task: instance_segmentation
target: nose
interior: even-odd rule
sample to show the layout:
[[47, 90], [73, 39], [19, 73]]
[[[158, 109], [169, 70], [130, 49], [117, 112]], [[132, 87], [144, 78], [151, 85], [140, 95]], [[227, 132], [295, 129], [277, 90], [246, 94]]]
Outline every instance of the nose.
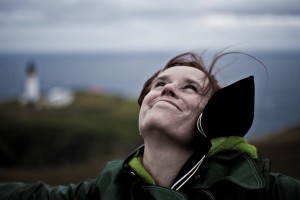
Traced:
[[169, 95], [173, 97], [177, 97], [177, 93], [176, 88], [174, 84], [166, 84], [163, 88], [163, 89], [161, 93], [162, 96], [167, 95]]

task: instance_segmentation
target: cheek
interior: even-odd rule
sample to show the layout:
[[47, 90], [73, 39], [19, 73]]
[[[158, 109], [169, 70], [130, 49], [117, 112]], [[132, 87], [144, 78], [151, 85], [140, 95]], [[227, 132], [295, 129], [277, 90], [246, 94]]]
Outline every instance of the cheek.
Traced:
[[206, 105], [208, 101], [208, 98], [204, 98], [200, 99], [195, 99], [194, 103], [195, 102], [196, 103], [191, 104], [191, 106], [190, 107], [192, 112], [193, 112], [192, 116], [193, 120], [195, 120], [199, 117], [200, 113], [202, 113], [204, 108]]
[[204, 100], [200, 102], [198, 106], [199, 110], [198, 110], [200, 113], [204, 111], [203, 110], [207, 103], [208, 102]]
[[209, 97], [204, 97], [199, 101], [198, 106], [200, 110], [201, 113], [208, 102], [209, 98]]
[[144, 97], [141, 107], [141, 109], [149, 108], [151, 104], [151, 101], [152, 103], [157, 96], [158, 96], [157, 92], [153, 91], [151, 91]]
[[190, 104], [190, 106], [191, 110], [196, 111], [202, 111], [204, 107], [204, 104], [203, 99], [196, 98], [196, 100], [195, 98], [192, 102], [194, 103]]
[[149, 92], [144, 98], [140, 108], [139, 115], [138, 124], [139, 122], [139, 129], [144, 120], [147, 110], [151, 109], [150, 108], [151, 103], [155, 98], [155, 96], [151, 93]]

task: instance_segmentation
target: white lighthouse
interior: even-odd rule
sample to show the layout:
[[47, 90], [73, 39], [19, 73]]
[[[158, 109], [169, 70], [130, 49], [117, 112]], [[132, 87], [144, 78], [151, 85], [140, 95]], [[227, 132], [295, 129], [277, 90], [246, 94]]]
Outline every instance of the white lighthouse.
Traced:
[[35, 66], [33, 62], [29, 62], [25, 70], [25, 83], [24, 87], [23, 98], [22, 99], [24, 104], [29, 106], [33, 106], [38, 103], [38, 102], [40, 99], [40, 85], [38, 76]]

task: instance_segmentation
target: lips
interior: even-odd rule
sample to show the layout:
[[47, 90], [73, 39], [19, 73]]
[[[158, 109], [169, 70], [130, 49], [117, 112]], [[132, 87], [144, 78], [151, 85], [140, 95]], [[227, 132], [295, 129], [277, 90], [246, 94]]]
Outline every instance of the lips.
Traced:
[[180, 111], [182, 111], [180, 107], [175, 103], [172, 101], [165, 99], [162, 99], [155, 101], [153, 105], [154, 105], [159, 102], [166, 102], [172, 105], [178, 109]]

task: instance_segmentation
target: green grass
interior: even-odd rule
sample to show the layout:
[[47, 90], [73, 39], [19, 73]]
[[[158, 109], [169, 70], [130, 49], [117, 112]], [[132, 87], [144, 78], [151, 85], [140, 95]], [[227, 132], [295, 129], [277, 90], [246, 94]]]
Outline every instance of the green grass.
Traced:
[[271, 134], [251, 140], [250, 142], [254, 144], [257, 148], [259, 157], [269, 158], [271, 161], [272, 172], [282, 173], [296, 178], [300, 180], [300, 125], [299, 123], [277, 131]]
[[135, 147], [140, 141], [138, 134], [137, 122], [139, 109], [137, 103], [131, 100], [108, 95], [96, 95], [85, 93], [77, 93], [75, 100], [70, 106], [58, 109], [40, 105], [36, 108], [23, 107], [17, 102], [9, 102], [0, 104], [0, 165], [8, 167], [17, 166], [37, 166], [60, 165], [78, 163], [90, 160], [99, 155], [104, 156], [115, 153], [116, 149], [126, 149]]

